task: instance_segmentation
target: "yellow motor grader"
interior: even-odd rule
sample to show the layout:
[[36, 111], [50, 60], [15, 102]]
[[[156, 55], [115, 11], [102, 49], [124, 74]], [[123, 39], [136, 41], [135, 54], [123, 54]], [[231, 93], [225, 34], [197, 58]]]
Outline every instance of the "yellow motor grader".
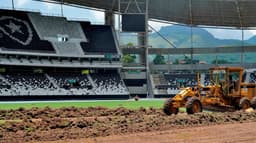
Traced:
[[247, 83], [243, 82], [245, 77], [244, 74], [244, 69], [240, 67], [215, 67], [209, 69], [210, 73], [210, 80], [211, 84], [207, 86], [200, 83], [200, 74], [197, 75], [197, 87], [191, 87], [181, 88], [180, 92], [178, 93], [172, 98], [167, 99], [164, 104], [163, 110], [165, 114], [169, 115], [178, 113], [180, 107], [185, 107], [188, 114], [193, 114], [198, 112], [202, 112], [203, 108], [208, 106], [213, 107], [230, 107], [234, 109], [240, 110], [244, 110], [251, 107], [256, 109], [256, 83]]

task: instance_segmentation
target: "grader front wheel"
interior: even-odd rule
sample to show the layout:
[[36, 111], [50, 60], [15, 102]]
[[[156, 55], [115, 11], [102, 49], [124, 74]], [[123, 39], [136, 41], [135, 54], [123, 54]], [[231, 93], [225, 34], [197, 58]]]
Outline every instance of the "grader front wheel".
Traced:
[[195, 97], [190, 98], [187, 102], [187, 104], [186, 109], [188, 114], [192, 114], [200, 112], [202, 112], [202, 105], [199, 99]]
[[250, 105], [250, 100], [248, 98], [244, 97], [240, 99], [239, 106], [240, 111], [241, 110], [245, 110], [249, 108], [250, 108], [251, 104]]
[[252, 98], [251, 101], [251, 107], [254, 109], [256, 109], [256, 96]]
[[178, 108], [173, 107], [172, 101], [171, 97], [170, 99], [167, 99], [164, 104], [163, 110], [166, 115], [177, 114], [178, 114], [178, 110], [179, 112]]

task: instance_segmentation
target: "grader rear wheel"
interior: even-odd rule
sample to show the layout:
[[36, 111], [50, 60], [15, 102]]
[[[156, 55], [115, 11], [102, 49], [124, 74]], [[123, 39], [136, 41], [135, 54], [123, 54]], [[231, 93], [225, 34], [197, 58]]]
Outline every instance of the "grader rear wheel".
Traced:
[[251, 107], [254, 109], [256, 109], [256, 97], [253, 97], [251, 100]]
[[194, 97], [190, 98], [187, 102], [187, 104], [186, 109], [188, 114], [192, 114], [200, 112], [202, 112], [202, 105], [200, 101], [197, 97]]
[[245, 110], [249, 108], [250, 108], [251, 105], [249, 99], [245, 97], [244, 97], [240, 99], [239, 106], [240, 111], [241, 110]]
[[170, 98], [171, 99], [167, 99], [164, 104], [163, 110], [166, 115], [177, 114], [178, 114], [178, 108], [174, 108], [172, 103], [172, 99]]

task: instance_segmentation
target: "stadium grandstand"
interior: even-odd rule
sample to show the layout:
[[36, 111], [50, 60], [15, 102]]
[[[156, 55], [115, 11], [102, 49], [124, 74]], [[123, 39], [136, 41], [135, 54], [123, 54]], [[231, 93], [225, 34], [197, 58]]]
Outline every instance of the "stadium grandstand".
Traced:
[[0, 10], [0, 28], [2, 35], [0, 43], [1, 51], [1, 88], [0, 95], [9, 98], [23, 97], [42, 99], [42, 97], [53, 97], [60, 98], [76, 96], [79, 98], [89, 98], [93, 99], [98, 97], [103, 99], [108, 98], [129, 98], [129, 94], [128, 90], [120, 76], [118, 69], [121, 67], [120, 54], [117, 49], [116, 39], [112, 27], [108, 25], [94, 25], [87, 21], [69, 21], [63, 17], [46, 16], [36, 12], [31, 12], [15, 10]]
[[[62, 16], [50, 16], [37, 12], [16, 9], [14, 2], [11, 9], [0, 9], [0, 100], [23, 100], [30, 99], [34, 100], [49, 99], [128, 99], [137, 95], [141, 97], [154, 98], [170, 97], [176, 94], [181, 87], [197, 86], [197, 73], [201, 72], [201, 82], [206, 85], [212, 84], [207, 69], [216, 66], [241, 66], [247, 69], [243, 79], [252, 82], [256, 82], [256, 64], [255, 60], [256, 54], [256, 45], [246, 43], [244, 36], [247, 30], [255, 30], [256, 24], [256, 3], [251, 0], [167, 0], [87, 0], [83, 1], [77, 0], [33, 0], [42, 3], [51, 3], [61, 6]], [[213, 28], [219, 29], [240, 30], [241, 34], [241, 44], [223, 47], [211, 44], [206, 47], [196, 46], [197, 38], [192, 37], [197, 28]], [[184, 45], [177, 46], [177, 42], [168, 39], [150, 25], [148, 21], [155, 21], [187, 27], [189, 32], [189, 45], [182, 47]], [[88, 20], [71, 20], [63, 16], [63, 5], [104, 12], [104, 24], [95, 24]], [[166, 48], [156, 47], [149, 37], [155, 33], [170, 46]], [[239, 55], [235, 57], [238, 62], [224, 62], [219, 58], [230, 54]], [[135, 35], [135, 40], [125, 39], [126, 44], [122, 43], [121, 34]], [[210, 55], [213, 62], [196, 59], [202, 55], [209, 59]], [[131, 58], [135, 57], [135, 62], [124, 61], [127, 55]], [[155, 54], [159, 56], [165, 62], [157, 62]], [[183, 57], [175, 60], [175, 56]], [[252, 59], [248, 62], [247, 57]]]

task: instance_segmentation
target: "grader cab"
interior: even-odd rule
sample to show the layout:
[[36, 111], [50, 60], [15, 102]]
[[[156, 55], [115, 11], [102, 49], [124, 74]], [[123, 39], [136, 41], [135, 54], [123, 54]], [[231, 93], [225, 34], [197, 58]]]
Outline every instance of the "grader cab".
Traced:
[[211, 84], [206, 86], [200, 83], [200, 76], [198, 73], [197, 80], [198, 78], [197, 84], [198, 83], [196, 87], [190, 87], [182, 88], [181, 91], [172, 98], [166, 100], [164, 104], [163, 110], [165, 114], [169, 115], [178, 113], [180, 107], [185, 107], [188, 114], [193, 114], [198, 112], [202, 112], [203, 107], [228, 107], [239, 110], [244, 110], [251, 107], [256, 109], [256, 83], [244, 83], [245, 77], [244, 69], [240, 67], [215, 67], [210, 69], [210, 80]]

